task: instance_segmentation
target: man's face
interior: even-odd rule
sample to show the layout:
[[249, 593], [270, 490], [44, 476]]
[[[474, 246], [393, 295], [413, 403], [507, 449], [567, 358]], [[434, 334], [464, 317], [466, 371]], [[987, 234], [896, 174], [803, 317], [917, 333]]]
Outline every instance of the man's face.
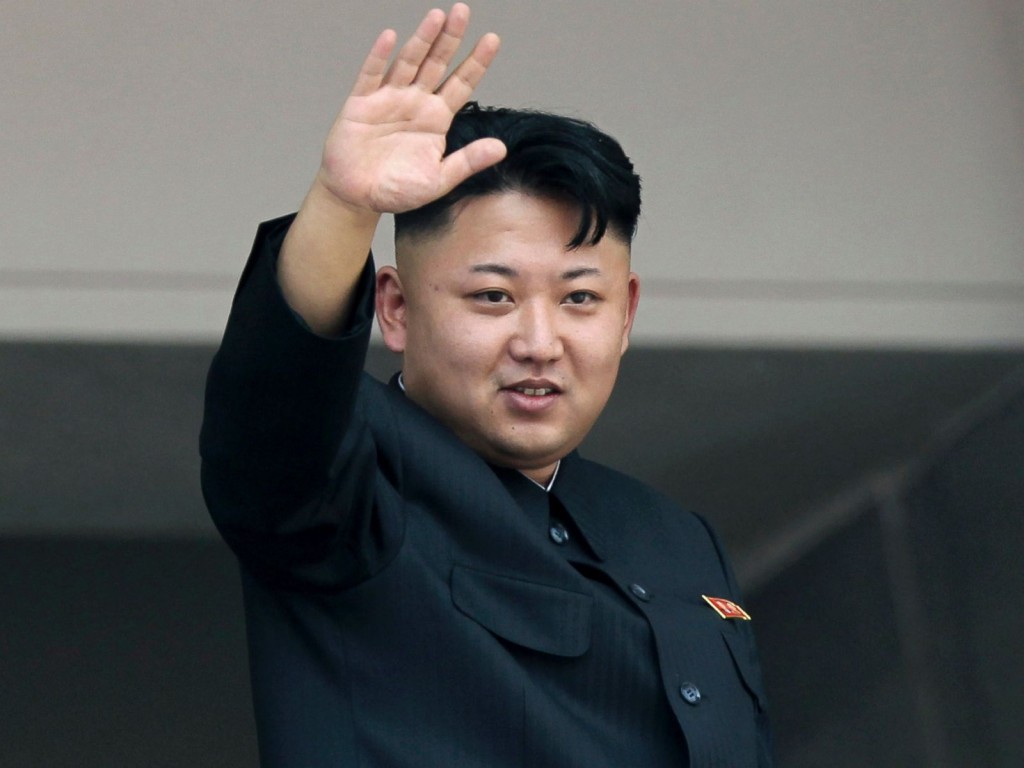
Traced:
[[606, 404], [616, 379], [620, 358], [626, 349], [639, 295], [639, 279], [629, 270], [629, 245], [610, 232], [596, 245], [566, 250], [579, 221], [574, 206], [511, 191], [472, 199], [462, 205], [449, 229], [435, 236], [403, 238], [398, 244], [398, 271], [383, 267], [378, 276], [378, 316], [388, 348], [404, 354], [403, 377], [408, 396], [454, 431], [460, 439], [491, 463], [518, 468], [536, 480], [546, 480], [558, 460], [580, 444]]

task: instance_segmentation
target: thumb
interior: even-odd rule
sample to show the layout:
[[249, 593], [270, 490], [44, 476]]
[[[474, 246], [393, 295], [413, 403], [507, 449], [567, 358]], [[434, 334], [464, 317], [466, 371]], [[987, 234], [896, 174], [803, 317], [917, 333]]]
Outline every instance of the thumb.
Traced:
[[494, 165], [501, 161], [507, 155], [507, 148], [501, 140], [494, 138], [485, 138], [474, 141], [443, 159], [441, 166], [440, 187], [440, 195], [444, 195], [474, 174]]

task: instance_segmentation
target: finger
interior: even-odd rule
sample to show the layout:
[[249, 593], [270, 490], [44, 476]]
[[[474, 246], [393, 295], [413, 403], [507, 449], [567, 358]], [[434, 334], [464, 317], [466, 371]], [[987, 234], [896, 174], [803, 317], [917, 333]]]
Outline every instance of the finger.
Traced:
[[437, 91], [454, 114], [467, 102], [478, 85], [498, 52], [500, 45], [500, 39], [496, 34], [488, 33], [479, 40], [471, 53], [445, 81]]
[[389, 29], [383, 31], [378, 37], [362, 65], [352, 90], [352, 96], [366, 96], [379, 88], [390, 56], [396, 42], [396, 33]]
[[483, 138], [472, 142], [448, 156], [442, 162], [440, 184], [442, 188], [441, 195], [445, 194], [471, 176], [501, 161], [507, 155], [507, 148], [501, 140], [494, 138]]
[[432, 93], [441, 83], [463, 39], [469, 20], [470, 11], [467, 5], [459, 3], [452, 7], [441, 33], [434, 42], [422, 64], [413, 82]]
[[412, 82], [418, 72], [420, 67], [444, 26], [445, 18], [444, 12], [438, 9], [432, 9], [424, 18], [411, 38], [402, 46], [390, 68], [384, 77], [383, 83], [388, 85], [407, 86]]

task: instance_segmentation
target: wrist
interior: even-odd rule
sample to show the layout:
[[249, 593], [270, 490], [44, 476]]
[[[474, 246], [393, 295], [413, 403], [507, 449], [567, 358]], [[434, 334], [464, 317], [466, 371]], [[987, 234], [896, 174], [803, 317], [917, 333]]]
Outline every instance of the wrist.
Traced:
[[365, 230], [374, 231], [381, 217], [381, 213], [372, 209], [355, 205], [342, 199], [325, 184], [319, 173], [314, 180], [303, 204], [302, 208], [315, 210], [319, 214], [317, 218], [328, 219], [352, 231]]

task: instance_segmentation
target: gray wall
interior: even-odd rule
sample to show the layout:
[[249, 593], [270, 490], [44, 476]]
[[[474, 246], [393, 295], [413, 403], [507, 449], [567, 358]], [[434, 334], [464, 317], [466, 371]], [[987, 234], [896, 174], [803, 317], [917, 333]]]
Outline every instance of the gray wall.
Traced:
[[[646, 211], [635, 250], [645, 292], [636, 330], [639, 341], [716, 344], [1020, 346], [1024, 331], [1024, 5], [1017, 0], [772, 0], [649, 0], [627, 3], [604, 0], [477, 0], [472, 32], [499, 31], [504, 48], [478, 96], [485, 102], [546, 108], [590, 117], [622, 139], [645, 179]], [[223, 325], [231, 289], [256, 222], [297, 207], [317, 167], [322, 139], [372, 39], [387, 24], [406, 36], [427, 6], [419, 2], [150, 2], [5, 0], [0, 32], [0, 168], [7, 183], [0, 188], [0, 338], [215, 339]]]

